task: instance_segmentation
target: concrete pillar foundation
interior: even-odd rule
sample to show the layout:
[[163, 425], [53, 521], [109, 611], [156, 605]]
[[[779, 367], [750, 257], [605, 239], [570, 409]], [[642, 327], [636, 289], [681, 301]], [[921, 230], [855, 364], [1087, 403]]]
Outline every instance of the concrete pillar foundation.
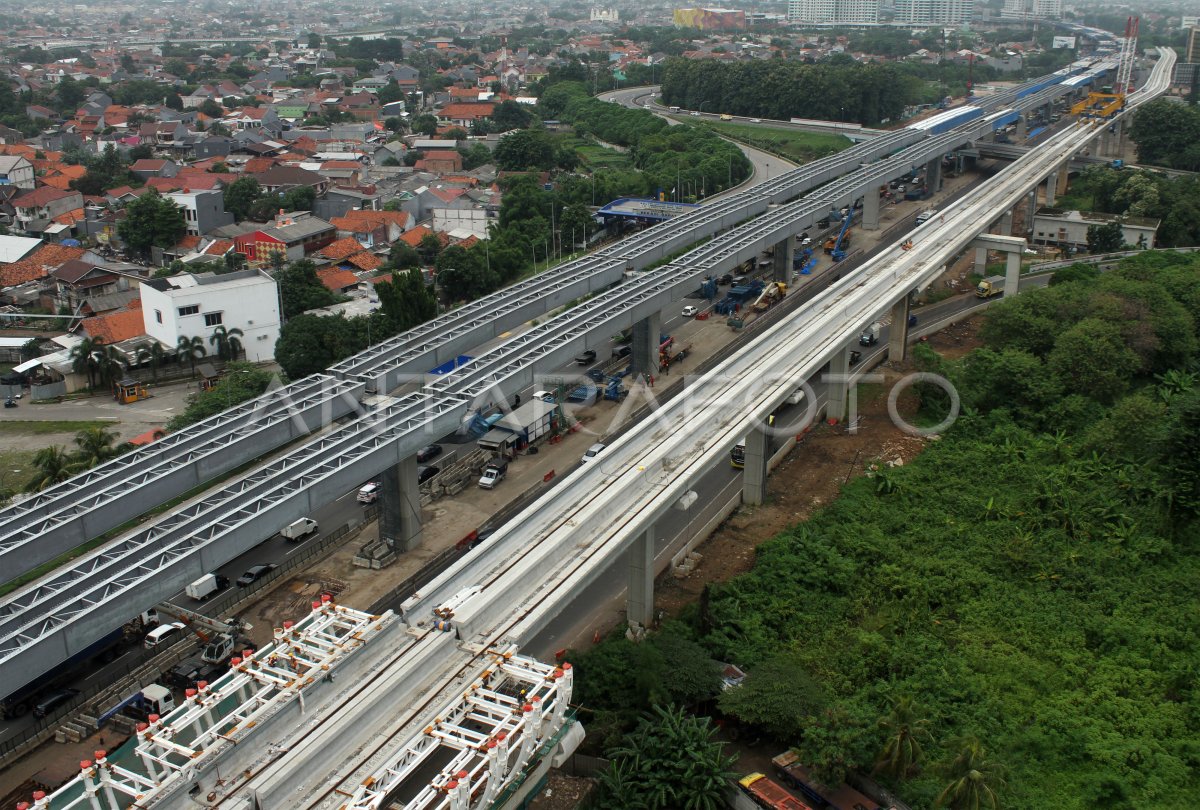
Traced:
[[827, 403], [826, 414], [828, 418], [840, 421], [845, 418], [849, 392], [849, 384], [846, 380], [849, 372], [849, 360], [853, 345], [849, 344], [834, 353], [830, 360], [828, 374], [825, 380], [826, 386], [826, 399]]
[[889, 328], [889, 344], [888, 357], [889, 361], [900, 361], [906, 358], [909, 309], [909, 299], [907, 295], [894, 304], [891, 311], [892, 322]]
[[983, 247], [975, 247], [974, 266], [974, 271], [977, 273], [982, 274], [986, 271], [987, 249]]
[[1006, 256], [1006, 268], [1005, 272], [1004, 297], [1008, 297], [1015, 296], [1019, 290], [1019, 278], [1021, 267], [1021, 254], [1016, 252], [1009, 252]]
[[661, 332], [661, 313], [655, 313], [634, 324], [631, 363], [631, 368], [633, 375], [644, 374], [657, 374], [659, 370], [659, 351]]
[[654, 596], [654, 530], [651, 526], [634, 541], [629, 553], [629, 574], [627, 598], [627, 620], [631, 627], [636, 626], [649, 627], [653, 620]]
[[795, 241], [794, 236], [789, 236], [776, 244], [773, 249], [772, 266], [772, 280], [789, 284], [791, 280]]
[[413, 550], [421, 544], [422, 536], [420, 513], [420, 496], [417, 478], [417, 464], [415, 455], [402, 460], [399, 464], [384, 471], [381, 480], [379, 530], [380, 540], [395, 552], [405, 552]]
[[752, 505], [760, 505], [765, 501], [767, 486], [768, 464], [770, 456], [770, 439], [768, 433], [757, 426], [746, 439], [744, 458], [743, 485], [743, 502]]
[[863, 212], [861, 224], [862, 229], [870, 231], [879, 229], [880, 222], [880, 201], [878, 189], [868, 189], [864, 197]]
[[928, 194], [933, 194], [941, 191], [942, 169], [942, 164], [941, 155], [927, 162], [926, 169], [926, 190]]

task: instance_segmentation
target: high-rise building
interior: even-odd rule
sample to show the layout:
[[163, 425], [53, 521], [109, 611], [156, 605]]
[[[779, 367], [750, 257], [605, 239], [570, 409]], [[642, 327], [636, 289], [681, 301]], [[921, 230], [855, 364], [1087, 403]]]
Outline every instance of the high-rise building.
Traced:
[[1194, 64], [1200, 61], [1200, 27], [1191, 27], [1188, 32], [1185, 62]]
[[1005, 0], [1002, 16], [1007, 17], [1024, 17], [1029, 16], [1041, 18], [1060, 18], [1062, 11], [1062, 0]]
[[788, 18], [790, 22], [819, 25], [826, 24], [876, 24], [879, 19], [881, 0], [788, 0]]
[[974, 5], [973, 0], [895, 0], [895, 18], [897, 22], [913, 24], [955, 24], [969, 21], [973, 15]]

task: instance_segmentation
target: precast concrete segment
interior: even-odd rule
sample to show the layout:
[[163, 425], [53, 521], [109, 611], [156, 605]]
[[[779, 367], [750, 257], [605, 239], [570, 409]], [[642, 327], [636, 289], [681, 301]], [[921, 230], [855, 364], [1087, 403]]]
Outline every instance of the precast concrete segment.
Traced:
[[460, 401], [446, 398], [436, 400], [414, 393], [339, 430], [313, 440], [242, 477], [204, 499], [157, 520], [72, 563], [49, 576], [0, 600], [0, 683], [22, 683], [87, 647], [90, 643], [182, 589], [186, 584], [240, 555], [287, 525], [412, 455], [422, 445], [459, 427], [465, 405]]
[[[979, 223], [988, 221], [987, 214], [1017, 200], [1029, 182], [1092, 134], [1079, 126], [1044, 144], [1042, 153], [1005, 171], [977, 198], [948, 212], [945, 222], [925, 226], [916, 251], [892, 251], [869, 263], [849, 282], [830, 289], [765, 333], [750, 349], [722, 366], [660, 412], [606, 449], [604, 463], [581, 467], [567, 484], [539, 500], [513, 530], [496, 536], [481, 555], [469, 557], [413, 596], [402, 608], [409, 621], [417, 621], [444, 594], [472, 583], [483, 586], [483, 592], [466, 603], [458, 615], [460, 637], [475, 641], [489, 636], [489, 617], [508, 615], [532, 616], [532, 605], [554, 585], [545, 581], [545, 574], [565, 563], [579, 566], [596, 533], [618, 532], [630, 537], [657, 517], [653, 510], [634, 508], [652, 498], [667, 508], [703, 466], [696, 456], [719, 458], [755, 421], [729, 402], [729, 398], [752, 402], [765, 411], [785, 399], [796, 379], [807, 379], [833, 351], [843, 350], [842, 336], [871, 320], [900, 296], [924, 283], [972, 239]], [[522, 619], [520, 632], [507, 628], [518, 640], [539, 629], [533, 618]], [[707, 381], [720, 375], [710, 402], [696, 407], [694, 399], [708, 392]], [[784, 370], [783, 381], [766, 381], [763, 368]], [[580, 570], [568, 590], [580, 587], [585, 574]], [[512, 559], [511, 547], [522, 548], [521, 559]], [[525, 592], [528, 599], [515, 607], [512, 600]], [[528, 582], [540, 582], [530, 591]]]
[[0, 569], [6, 578], [14, 578], [149, 510], [259, 456], [360, 409], [364, 385], [317, 374], [273, 391], [125, 454], [0, 511]]

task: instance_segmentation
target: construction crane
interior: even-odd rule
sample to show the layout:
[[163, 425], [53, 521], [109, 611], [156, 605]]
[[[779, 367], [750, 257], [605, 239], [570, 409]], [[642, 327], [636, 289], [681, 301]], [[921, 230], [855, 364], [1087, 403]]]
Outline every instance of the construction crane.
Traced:
[[1124, 108], [1126, 97], [1132, 90], [1132, 72], [1136, 56], [1137, 39], [1140, 19], [1131, 15], [1127, 21], [1118, 64], [1116, 81], [1112, 87], [1089, 93], [1087, 97], [1072, 106], [1070, 114], [1100, 120], [1107, 119]]
[[842, 260], [845, 256], [850, 243], [848, 232], [852, 219], [849, 213], [844, 219], [842, 226], [836, 238], [826, 242], [825, 247], [825, 251], [831, 255], [832, 261], [837, 262]]

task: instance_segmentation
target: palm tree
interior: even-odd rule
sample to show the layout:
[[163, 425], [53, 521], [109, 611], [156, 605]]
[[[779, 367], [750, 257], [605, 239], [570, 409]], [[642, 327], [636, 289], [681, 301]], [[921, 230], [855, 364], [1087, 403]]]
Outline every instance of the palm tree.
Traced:
[[916, 770], [922, 755], [921, 740], [930, 738], [928, 719], [920, 717], [912, 697], [903, 696], [894, 699], [888, 716], [879, 720], [879, 727], [889, 735], [875, 763], [875, 771], [885, 773], [898, 780], [904, 780]]
[[177, 360], [181, 365], [186, 361], [190, 363], [193, 378], [195, 373], [195, 368], [197, 360], [206, 356], [207, 354], [203, 339], [198, 336], [191, 337], [180, 337], [178, 343], [176, 352]]
[[81, 465], [73, 460], [60, 446], [51, 446], [40, 450], [33, 456], [33, 464], [37, 469], [37, 473], [25, 486], [26, 492], [38, 492], [48, 487], [66, 480], [82, 469]]
[[93, 467], [119, 454], [118, 449], [114, 447], [117, 437], [117, 432], [96, 426], [82, 430], [77, 433], [74, 440], [79, 449], [73, 458], [88, 468]]
[[120, 379], [127, 372], [128, 364], [122, 352], [113, 346], [106, 346], [96, 353], [97, 363], [100, 381], [110, 385]]
[[149, 363], [152, 373], [152, 380], [156, 385], [157, 381], [157, 372], [166, 359], [167, 353], [162, 344], [155, 340], [148, 345], [139, 347], [136, 354], [135, 361], [138, 366], [142, 366]]
[[85, 337], [82, 341], [77, 344], [70, 350], [69, 357], [72, 362], [72, 371], [77, 374], [87, 374], [89, 387], [95, 387], [95, 372], [98, 368], [97, 355], [104, 343], [102, 338]]
[[948, 807], [952, 810], [980, 810], [985, 807], [994, 810], [998, 807], [997, 789], [1005, 784], [998, 764], [986, 758], [984, 748], [976, 738], [964, 740], [960, 752], [948, 768], [948, 774], [951, 780], [939, 795], [935, 803], [936, 807]]
[[224, 325], [220, 325], [215, 328], [209, 342], [216, 348], [218, 356], [223, 360], [236, 360], [241, 348], [239, 338], [244, 334], [239, 328], [227, 329]]

